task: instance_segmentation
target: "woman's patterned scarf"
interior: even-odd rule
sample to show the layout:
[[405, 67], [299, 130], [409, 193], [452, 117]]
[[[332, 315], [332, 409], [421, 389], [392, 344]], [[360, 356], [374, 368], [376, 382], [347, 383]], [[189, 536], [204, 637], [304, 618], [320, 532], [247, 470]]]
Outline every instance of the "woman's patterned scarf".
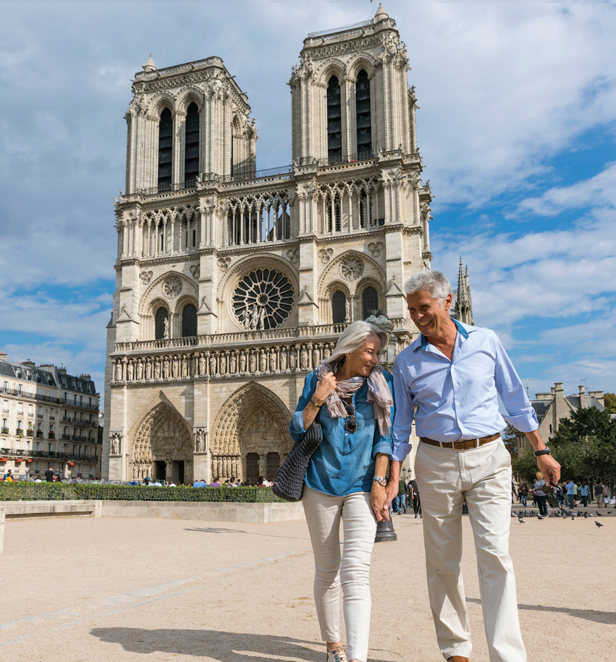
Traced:
[[[374, 412], [378, 423], [381, 436], [387, 437], [390, 433], [391, 419], [391, 408], [393, 404], [393, 398], [389, 386], [386, 382], [382, 368], [377, 364], [373, 369], [368, 377], [357, 376], [338, 382], [335, 390], [325, 401], [329, 415], [333, 418], [341, 418], [347, 416], [346, 406], [343, 400], [349, 399], [363, 384], [366, 378], [368, 383], [368, 392], [367, 401], [373, 404]], [[319, 381], [326, 374], [332, 371], [332, 367], [326, 363], [321, 363], [316, 371]], [[336, 373], [337, 368], [332, 372]]]

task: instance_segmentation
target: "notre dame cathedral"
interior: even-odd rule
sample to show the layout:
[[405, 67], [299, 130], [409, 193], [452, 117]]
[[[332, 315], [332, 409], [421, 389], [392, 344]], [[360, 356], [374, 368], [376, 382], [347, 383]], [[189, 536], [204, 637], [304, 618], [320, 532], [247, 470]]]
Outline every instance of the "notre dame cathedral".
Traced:
[[116, 200], [115, 211], [118, 236], [114, 306], [107, 337], [103, 478], [129, 481], [147, 476], [180, 482], [236, 476], [253, 482], [260, 474], [271, 479], [292, 445], [287, 430], [307, 373], [332, 351], [339, 333], [352, 321], [366, 318], [371, 310], [383, 309], [395, 327], [384, 360], [391, 361], [417, 334], [406, 309], [403, 284], [415, 272], [430, 266], [430, 186], [421, 182], [422, 162], [417, 145], [415, 89], [408, 85], [409, 62], [395, 23], [381, 6], [373, 19], [350, 27], [308, 34], [289, 81], [292, 102], [292, 166], [275, 172], [256, 170], [257, 128], [246, 96], [218, 56], [158, 70], [151, 57], [134, 79], [132, 100], [125, 118], [128, 126], [125, 192]]

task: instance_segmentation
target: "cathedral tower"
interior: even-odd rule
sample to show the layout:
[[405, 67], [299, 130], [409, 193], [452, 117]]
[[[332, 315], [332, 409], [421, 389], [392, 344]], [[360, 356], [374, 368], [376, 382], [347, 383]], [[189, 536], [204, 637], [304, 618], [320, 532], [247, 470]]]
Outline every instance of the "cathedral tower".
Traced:
[[402, 289], [405, 279], [429, 265], [430, 187], [421, 183], [422, 163], [415, 140], [415, 96], [407, 81], [408, 60], [393, 19], [380, 7], [374, 18], [359, 25], [306, 35], [299, 63], [291, 72], [293, 164], [275, 173], [256, 171], [256, 129], [247, 98], [217, 57], [158, 70], [151, 57], [133, 82], [133, 97], [126, 118], [128, 124], [126, 190], [115, 202], [118, 249], [113, 313], [108, 328], [103, 475], [116, 480], [139, 479], [147, 475], [179, 481], [236, 477], [253, 481], [260, 475], [271, 478], [292, 444], [286, 429], [308, 372], [331, 353], [339, 333], [352, 321], [366, 318], [373, 309], [385, 309], [395, 328], [386, 355], [390, 361], [417, 333], [409, 318]]

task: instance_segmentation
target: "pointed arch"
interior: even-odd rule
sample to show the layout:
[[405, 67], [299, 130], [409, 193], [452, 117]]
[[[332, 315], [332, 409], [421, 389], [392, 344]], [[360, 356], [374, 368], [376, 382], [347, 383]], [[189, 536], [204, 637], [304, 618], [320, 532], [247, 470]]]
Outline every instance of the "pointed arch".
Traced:
[[158, 395], [152, 400], [144, 413], [130, 430], [127, 436], [129, 443], [129, 475], [134, 479], [140, 479], [148, 475], [153, 478], [156, 474], [157, 463], [164, 464], [166, 475], [171, 478], [178, 469], [179, 464], [182, 463], [182, 472], [187, 480], [192, 480], [193, 441], [191, 428], [186, 420], [161, 390]]
[[216, 417], [213, 428], [212, 449], [213, 473], [217, 471], [216, 461], [220, 458], [241, 458], [244, 466], [246, 457], [249, 453], [258, 453], [262, 459], [269, 453], [279, 453], [283, 458], [289, 452], [292, 442], [288, 431], [291, 415], [284, 403], [273, 391], [256, 382], [251, 382], [237, 390], [225, 403]]

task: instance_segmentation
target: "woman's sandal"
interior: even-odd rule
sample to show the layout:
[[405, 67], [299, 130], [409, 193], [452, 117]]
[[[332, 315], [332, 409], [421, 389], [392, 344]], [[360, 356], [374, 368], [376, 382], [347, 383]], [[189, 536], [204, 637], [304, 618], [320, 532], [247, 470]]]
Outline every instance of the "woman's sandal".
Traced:
[[[341, 646], [334, 649], [328, 650], [327, 653], [326, 662], [348, 662], [348, 660], [345, 648]], [[330, 655], [332, 656], [330, 659]]]

